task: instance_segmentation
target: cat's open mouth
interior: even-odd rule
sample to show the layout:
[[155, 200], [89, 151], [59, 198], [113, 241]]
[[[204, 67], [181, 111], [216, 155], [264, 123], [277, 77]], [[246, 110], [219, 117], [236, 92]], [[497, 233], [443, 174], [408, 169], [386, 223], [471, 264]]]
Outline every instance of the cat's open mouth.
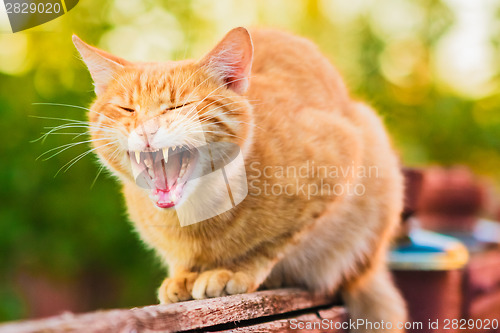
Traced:
[[133, 173], [138, 185], [151, 191], [150, 196], [157, 206], [161, 208], [169, 208], [175, 206], [180, 200], [183, 194], [183, 189], [193, 171], [197, 158], [197, 154], [196, 149], [189, 149], [184, 146], [173, 146], [154, 151], [128, 151], [131, 160]]

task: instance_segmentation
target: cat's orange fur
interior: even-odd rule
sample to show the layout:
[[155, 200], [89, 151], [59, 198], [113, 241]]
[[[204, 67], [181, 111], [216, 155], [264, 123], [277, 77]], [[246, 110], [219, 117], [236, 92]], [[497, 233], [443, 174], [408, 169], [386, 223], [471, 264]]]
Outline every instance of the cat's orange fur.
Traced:
[[[170, 275], [159, 288], [159, 300], [165, 303], [255, 291], [260, 287], [302, 286], [316, 292], [332, 293], [341, 291], [352, 317], [396, 322], [405, 320], [405, 305], [389, 276], [385, 262], [387, 247], [402, 210], [402, 180], [397, 161], [381, 121], [369, 107], [351, 99], [339, 75], [311, 42], [286, 33], [269, 30], [253, 30], [250, 36], [245, 28], [237, 28], [228, 33], [223, 41], [201, 61], [190, 61], [155, 63], [131, 63], [84, 44], [75, 36], [74, 40], [95, 81], [97, 97], [88, 116], [94, 124], [120, 130], [110, 136], [118, 141], [107, 146], [109, 133], [91, 129], [93, 139], [103, 139], [95, 143], [99, 157], [121, 180], [130, 218], [146, 244], [154, 248], [169, 267]], [[202, 124], [208, 141], [227, 141], [236, 143], [241, 147], [245, 162], [250, 192], [244, 201], [233, 209], [205, 221], [184, 227], [180, 227], [174, 208], [158, 209], [145, 190], [136, 185], [131, 174], [126, 144], [128, 135], [151, 118], [158, 119], [160, 127], [171, 130], [172, 118], [187, 112], [182, 108], [165, 112], [165, 106], [182, 104], [189, 98], [199, 102], [212, 93], [213, 95], [197, 106], [199, 117], [210, 119]], [[280, 177], [262, 173], [264, 167], [312, 167], [311, 162], [318, 166], [335, 166], [341, 169], [367, 167], [376, 168], [376, 175], [364, 176], [340, 175], [336, 177]], [[365, 191], [363, 195], [307, 195], [299, 190], [299, 184], [317, 184], [320, 180], [329, 185], [360, 184]], [[264, 193], [263, 183], [295, 189], [297, 193], [278, 195]], [[226, 191], [215, 186], [209, 196], [217, 197], [218, 191]], [[118, 106], [136, 110], [129, 113]], [[195, 187], [191, 195], [203, 190]], [[204, 196], [198, 200], [212, 200]], [[254, 49], [252, 62], [252, 40]]]

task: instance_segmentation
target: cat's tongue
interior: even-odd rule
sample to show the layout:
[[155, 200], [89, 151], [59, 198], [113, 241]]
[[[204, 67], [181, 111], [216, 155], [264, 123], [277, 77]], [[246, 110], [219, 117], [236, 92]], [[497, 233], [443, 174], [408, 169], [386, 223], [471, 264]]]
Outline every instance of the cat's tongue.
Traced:
[[130, 152], [133, 174], [138, 185], [151, 190], [150, 196], [159, 208], [168, 208], [172, 207], [179, 201], [186, 178], [189, 172], [187, 172], [190, 159], [189, 153], [180, 149], [175, 150], [169, 148], [151, 152]]
[[179, 177], [181, 166], [181, 154], [173, 154], [169, 155], [168, 161], [166, 164], [162, 154], [158, 154], [157, 159], [154, 164], [153, 168], [154, 182], [154, 186], [157, 190], [161, 190], [168, 191], [176, 184]]
[[153, 170], [154, 177], [153, 182], [154, 186], [153, 193], [153, 198], [157, 206], [161, 208], [169, 208], [174, 206], [180, 197], [181, 185], [178, 181], [179, 175], [181, 168], [181, 154], [170, 154], [167, 164], [163, 158], [161, 158], [154, 163]]

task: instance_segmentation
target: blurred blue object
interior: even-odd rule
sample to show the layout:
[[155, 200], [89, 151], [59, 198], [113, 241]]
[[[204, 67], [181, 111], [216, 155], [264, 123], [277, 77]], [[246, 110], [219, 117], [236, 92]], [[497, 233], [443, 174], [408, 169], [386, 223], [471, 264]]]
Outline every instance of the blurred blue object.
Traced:
[[413, 227], [406, 238], [394, 247], [391, 251], [389, 257], [389, 264], [391, 269], [402, 270], [450, 270], [463, 268], [467, 263], [469, 259], [469, 252], [466, 246], [457, 238]]

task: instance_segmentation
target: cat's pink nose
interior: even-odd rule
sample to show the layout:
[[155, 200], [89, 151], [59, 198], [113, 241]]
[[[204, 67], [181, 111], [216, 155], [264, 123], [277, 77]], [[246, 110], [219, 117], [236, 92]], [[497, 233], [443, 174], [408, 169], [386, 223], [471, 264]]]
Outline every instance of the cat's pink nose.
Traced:
[[[135, 137], [136, 145], [141, 146], [145, 148], [150, 148], [154, 137], [158, 131], [159, 127], [157, 123], [151, 121], [140, 125], [136, 127], [134, 131]], [[134, 135], [130, 135], [133, 142]]]
[[157, 132], [159, 128], [157, 122], [148, 122], [146, 123], [141, 125], [136, 128], [135, 130], [139, 136], [144, 138], [148, 140], [152, 139]]

